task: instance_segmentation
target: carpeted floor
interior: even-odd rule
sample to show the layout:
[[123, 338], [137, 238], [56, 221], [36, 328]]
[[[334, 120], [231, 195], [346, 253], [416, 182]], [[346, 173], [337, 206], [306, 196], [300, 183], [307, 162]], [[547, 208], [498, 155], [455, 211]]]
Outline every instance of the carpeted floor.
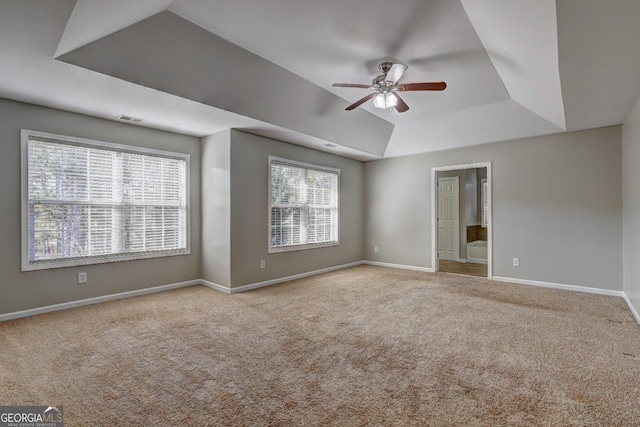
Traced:
[[63, 405], [67, 426], [325, 426], [640, 426], [640, 328], [620, 298], [493, 282], [483, 279], [361, 266], [231, 296], [198, 286], [0, 323], [0, 405]]

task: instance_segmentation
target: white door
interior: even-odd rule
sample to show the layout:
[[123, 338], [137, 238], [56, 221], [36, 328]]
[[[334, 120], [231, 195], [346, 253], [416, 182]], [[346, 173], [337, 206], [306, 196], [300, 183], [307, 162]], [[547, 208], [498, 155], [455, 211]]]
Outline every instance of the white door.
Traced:
[[459, 259], [459, 177], [438, 178], [438, 254], [440, 259], [455, 260]]

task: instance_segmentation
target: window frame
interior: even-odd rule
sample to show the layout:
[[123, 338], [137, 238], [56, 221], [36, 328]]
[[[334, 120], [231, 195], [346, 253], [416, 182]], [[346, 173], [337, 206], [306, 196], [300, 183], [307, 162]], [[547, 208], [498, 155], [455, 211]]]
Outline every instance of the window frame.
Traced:
[[[340, 245], [340, 169], [312, 164], [293, 160], [274, 156], [269, 156], [268, 165], [268, 214], [267, 241], [268, 253], [279, 253], [320, 248], [331, 247]], [[337, 178], [336, 191], [336, 203], [335, 208], [336, 212], [335, 221], [335, 240], [318, 243], [307, 243], [273, 247], [271, 243], [272, 206], [272, 164], [275, 162], [281, 164], [287, 164], [307, 170], [314, 170], [336, 174]]]
[[481, 203], [482, 207], [481, 216], [481, 228], [488, 228], [488, 183], [487, 178], [481, 178]]
[[[89, 265], [113, 262], [137, 260], [182, 255], [187, 255], [191, 253], [191, 222], [190, 181], [190, 154], [167, 151], [144, 147], [115, 143], [25, 129], [21, 129], [21, 173], [20, 177], [21, 193], [21, 271], [30, 271]], [[91, 255], [79, 257], [46, 260], [30, 261], [29, 256], [29, 180], [29, 141], [31, 137], [39, 138], [71, 146], [78, 146], [101, 149], [112, 151], [174, 159], [185, 161], [185, 244], [184, 248], [165, 250], [152, 250], [137, 252], [125, 252], [102, 255]]]

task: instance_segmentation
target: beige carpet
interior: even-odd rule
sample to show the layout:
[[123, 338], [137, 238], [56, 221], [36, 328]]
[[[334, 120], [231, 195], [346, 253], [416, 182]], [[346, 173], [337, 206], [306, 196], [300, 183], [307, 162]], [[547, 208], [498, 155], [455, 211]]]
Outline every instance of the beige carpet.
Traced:
[[325, 425], [348, 426], [640, 426], [640, 328], [620, 298], [492, 282], [482, 279], [362, 266], [240, 294], [228, 295], [200, 286], [0, 323], [0, 405], [64, 405], [66, 426], [302, 426]]

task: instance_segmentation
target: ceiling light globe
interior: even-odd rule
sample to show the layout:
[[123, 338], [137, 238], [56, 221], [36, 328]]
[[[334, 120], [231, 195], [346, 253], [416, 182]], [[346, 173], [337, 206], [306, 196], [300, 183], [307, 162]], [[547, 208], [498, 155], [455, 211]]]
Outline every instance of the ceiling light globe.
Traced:
[[388, 93], [387, 95], [386, 93], [386, 108], [393, 108], [397, 106], [398, 100], [397, 96], [392, 93]]
[[396, 107], [398, 100], [396, 96], [392, 93], [379, 93], [373, 100], [374, 107], [382, 109], [388, 109]]
[[373, 104], [375, 108], [385, 109], [386, 107], [385, 105], [386, 103], [384, 94], [380, 93], [373, 99]]

